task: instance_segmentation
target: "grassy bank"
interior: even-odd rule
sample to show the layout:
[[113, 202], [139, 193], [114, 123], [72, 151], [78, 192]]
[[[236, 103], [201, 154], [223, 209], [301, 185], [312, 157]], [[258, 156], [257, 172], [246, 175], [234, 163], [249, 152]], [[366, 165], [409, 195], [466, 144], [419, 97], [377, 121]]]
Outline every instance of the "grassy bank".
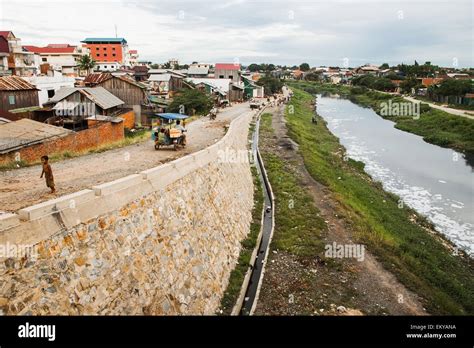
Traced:
[[[421, 103], [420, 116], [417, 120], [409, 116], [381, 116], [395, 122], [395, 127], [401, 130], [413, 133], [422, 136], [426, 142], [448, 148], [451, 148], [464, 153], [474, 154], [474, 120], [450, 114], [441, 110], [431, 108], [426, 104]], [[372, 108], [376, 112], [380, 115], [381, 103], [386, 102], [391, 99], [392, 103], [397, 102], [407, 102], [401, 97], [395, 97], [387, 94], [358, 87], [354, 87], [339, 85], [312, 83], [313, 82], [298, 82], [290, 84], [295, 87], [300, 88], [312, 94], [324, 92], [336, 93], [347, 97], [352, 101], [360, 105]]]
[[[217, 314], [230, 315], [240, 293], [246, 273], [249, 268], [252, 254], [256, 246], [259, 233], [260, 234], [262, 214], [264, 206], [264, 198], [262, 184], [256, 167], [251, 165], [254, 187], [254, 205], [252, 211], [252, 219], [250, 227], [250, 231], [246, 238], [242, 243], [239, 258], [236, 266], [232, 272], [229, 279], [229, 283], [222, 299], [220, 309], [223, 312]], [[249, 138], [251, 138], [255, 128], [255, 123], [251, 123], [249, 130]]]
[[[352, 160], [344, 161], [344, 150], [335, 136], [330, 133], [322, 119], [316, 125], [311, 123], [312, 111], [310, 103], [313, 97], [301, 90], [294, 89], [295, 94], [291, 102], [294, 112], [286, 115], [289, 136], [299, 144], [299, 150], [303, 157], [306, 166], [312, 177], [328, 187], [345, 209], [345, 218], [356, 232], [357, 242], [365, 244], [373, 255], [408, 288], [426, 300], [425, 306], [431, 314], [474, 314], [474, 268], [472, 260], [464, 256], [453, 256], [444, 243], [440, 236], [429, 232], [431, 226], [421, 217], [408, 207], [398, 208], [399, 198], [383, 190], [381, 184], [373, 182], [363, 169], [363, 164]], [[283, 168], [278, 175], [282, 177], [282, 187], [273, 189], [287, 190], [285, 172]], [[271, 168], [282, 166], [282, 163], [272, 163], [272, 158], [267, 158], [265, 164]], [[282, 222], [288, 228], [296, 226], [293, 221]], [[277, 211], [277, 217], [282, 213]]]
[[[282, 250], [301, 257], [313, 257], [321, 254], [324, 249], [324, 245], [321, 235], [326, 227], [323, 219], [319, 216], [319, 212], [314, 203], [312, 198], [298, 180], [298, 176], [290, 162], [284, 161], [276, 155], [266, 151], [261, 151], [267, 173], [272, 186], [275, 198], [275, 228], [272, 243], [272, 249]], [[273, 136], [271, 122], [272, 114], [264, 114], [261, 121], [260, 132], [262, 138], [269, 138]]]

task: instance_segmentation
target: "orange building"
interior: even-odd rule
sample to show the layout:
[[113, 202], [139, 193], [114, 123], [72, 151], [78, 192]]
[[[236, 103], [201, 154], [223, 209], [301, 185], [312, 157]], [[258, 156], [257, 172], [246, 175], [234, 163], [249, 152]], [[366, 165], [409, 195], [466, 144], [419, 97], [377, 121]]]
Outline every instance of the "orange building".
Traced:
[[128, 49], [127, 41], [123, 38], [87, 38], [81, 42], [85, 44], [83, 46], [87, 47], [90, 51], [90, 54], [93, 59], [98, 62], [116, 62], [122, 64], [126, 64], [126, 61]]

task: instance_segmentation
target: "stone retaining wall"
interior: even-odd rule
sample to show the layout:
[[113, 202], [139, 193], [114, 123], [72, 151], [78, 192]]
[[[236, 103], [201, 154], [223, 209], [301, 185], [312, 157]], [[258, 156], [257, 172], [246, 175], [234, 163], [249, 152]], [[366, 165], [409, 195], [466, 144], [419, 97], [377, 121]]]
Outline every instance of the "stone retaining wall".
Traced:
[[32, 245], [39, 256], [35, 259], [31, 253], [24, 258], [12, 257], [0, 259], [0, 311], [4, 314], [152, 314], [213, 314], [217, 309], [240, 251], [240, 243], [249, 231], [253, 201], [253, 182], [248, 162], [222, 161], [221, 151], [246, 150], [248, 127], [252, 115], [248, 113], [233, 121], [225, 137], [207, 149], [158, 167], [58, 199], [20, 210], [18, 214], [0, 215], [0, 245]]

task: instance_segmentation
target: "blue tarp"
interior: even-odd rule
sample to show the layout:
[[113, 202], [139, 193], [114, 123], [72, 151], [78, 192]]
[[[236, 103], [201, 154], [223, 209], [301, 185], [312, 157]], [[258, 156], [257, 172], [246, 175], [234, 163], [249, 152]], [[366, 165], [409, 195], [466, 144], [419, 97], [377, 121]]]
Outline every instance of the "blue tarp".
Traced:
[[176, 120], [187, 119], [189, 116], [177, 113], [159, 113], [154, 115], [158, 116], [158, 117], [170, 120]]

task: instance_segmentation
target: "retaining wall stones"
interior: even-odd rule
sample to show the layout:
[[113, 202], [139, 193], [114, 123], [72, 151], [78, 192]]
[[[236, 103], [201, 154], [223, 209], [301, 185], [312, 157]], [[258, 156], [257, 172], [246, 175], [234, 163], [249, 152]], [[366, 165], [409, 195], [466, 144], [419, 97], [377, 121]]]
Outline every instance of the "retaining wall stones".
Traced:
[[213, 314], [217, 309], [240, 251], [240, 243], [249, 231], [253, 201], [253, 182], [248, 162], [221, 162], [219, 151], [246, 150], [248, 127], [252, 115], [250, 112], [233, 121], [225, 137], [209, 148], [153, 169], [21, 210], [16, 214], [0, 215], [0, 246], [34, 245], [33, 249], [19, 257], [0, 258], [0, 313], [11, 315], [24, 314], [42, 315], [55, 314], [138, 314]]

